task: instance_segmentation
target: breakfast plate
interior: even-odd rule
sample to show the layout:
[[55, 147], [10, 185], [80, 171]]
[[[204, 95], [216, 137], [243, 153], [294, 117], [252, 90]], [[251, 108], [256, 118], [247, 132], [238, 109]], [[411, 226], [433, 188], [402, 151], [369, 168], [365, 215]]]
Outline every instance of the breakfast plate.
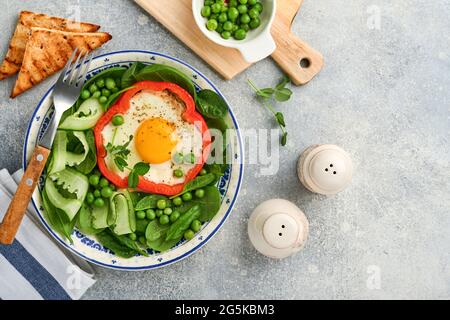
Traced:
[[[203, 224], [198, 232], [187, 240], [180, 237], [172, 240], [180, 239], [173, 247], [166, 251], [161, 252], [147, 248], [147, 256], [136, 254], [126, 258], [116, 254], [99, 241], [97, 237], [82, 232], [76, 226], [71, 233], [71, 241], [65, 237], [61, 236], [49, 222], [46, 215], [45, 204], [41, 196], [46, 182], [45, 173], [41, 178], [32, 198], [32, 203], [41, 221], [50, 234], [62, 245], [75, 254], [88, 261], [101, 266], [121, 270], [143, 270], [152, 269], [168, 265], [187, 257], [195, 252], [209, 241], [220, 228], [228, 217], [237, 199], [243, 176], [243, 146], [238, 124], [232, 110], [228, 104], [228, 112], [223, 120], [235, 139], [227, 139], [227, 152], [231, 162], [215, 184], [220, 194], [220, 207], [214, 216]], [[213, 91], [226, 102], [225, 98], [211, 81], [193, 67], [179, 60], [160, 53], [138, 50], [127, 50], [114, 52], [101, 55], [94, 58], [91, 63], [87, 81], [99, 74], [114, 68], [129, 68], [139, 62], [145, 66], [160, 65], [174, 68], [188, 77], [193, 84], [196, 92], [203, 90]], [[23, 164], [24, 170], [34, 148], [48, 125], [53, 113], [52, 98], [53, 87], [47, 91], [38, 104], [32, 116], [26, 133], [23, 154]]]

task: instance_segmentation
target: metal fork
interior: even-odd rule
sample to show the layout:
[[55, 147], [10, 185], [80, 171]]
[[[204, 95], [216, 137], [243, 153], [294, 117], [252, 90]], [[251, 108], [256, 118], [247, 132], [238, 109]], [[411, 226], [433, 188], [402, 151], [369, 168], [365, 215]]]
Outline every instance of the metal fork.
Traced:
[[[13, 242], [35, 188], [44, 168], [49, 156], [51, 147], [61, 118], [64, 112], [75, 104], [80, 94], [80, 92], [90, 66], [92, 55], [86, 54], [82, 60], [81, 64], [76, 68], [84, 52], [75, 49], [59, 77], [53, 91], [53, 99], [55, 111], [53, 116], [42, 138], [36, 146], [26, 170], [1, 224], [0, 225], [0, 243], [5, 244], [10, 244]], [[76, 62], [73, 61], [77, 55]]]

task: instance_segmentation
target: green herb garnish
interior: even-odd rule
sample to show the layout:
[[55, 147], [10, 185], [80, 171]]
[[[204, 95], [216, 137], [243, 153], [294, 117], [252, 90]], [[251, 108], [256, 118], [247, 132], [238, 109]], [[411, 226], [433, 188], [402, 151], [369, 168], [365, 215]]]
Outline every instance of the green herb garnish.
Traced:
[[150, 168], [149, 164], [143, 162], [139, 162], [135, 164], [133, 168], [129, 168], [127, 160], [130, 151], [128, 147], [134, 136], [130, 135], [129, 140], [122, 145], [114, 145], [111, 143], [107, 143], [106, 149], [113, 158], [113, 160], [118, 169], [122, 172], [127, 168], [130, 172], [128, 179], [128, 186], [131, 188], [136, 188], [139, 182], [139, 176], [143, 176], [148, 172]]
[[281, 141], [281, 145], [285, 146], [287, 142], [287, 137], [286, 124], [282, 113], [275, 110], [270, 102], [273, 99], [278, 102], [284, 102], [289, 100], [293, 92], [288, 88], [286, 88], [286, 84], [290, 83], [290, 79], [286, 76], [284, 76], [281, 82], [274, 88], [265, 88], [261, 89], [256, 86], [249, 78], [248, 81], [249, 84], [256, 94], [262, 101], [262, 105], [266, 107], [273, 115], [279, 126], [282, 132]]

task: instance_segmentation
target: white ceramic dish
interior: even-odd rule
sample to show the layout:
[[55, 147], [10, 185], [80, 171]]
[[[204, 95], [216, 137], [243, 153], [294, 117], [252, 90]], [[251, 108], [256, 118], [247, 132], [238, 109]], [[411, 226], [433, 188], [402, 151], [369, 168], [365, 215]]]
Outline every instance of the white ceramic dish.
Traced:
[[[145, 270], [165, 266], [185, 258], [196, 251], [210, 240], [223, 224], [230, 213], [237, 198], [243, 176], [243, 147], [238, 125], [231, 109], [226, 119], [228, 125], [236, 134], [235, 143], [228, 145], [233, 161], [229, 169], [218, 183], [218, 187], [222, 197], [222, 205], [216, 216], [209, 222], [205, 224], [192, 240], [181, 242], [169, 251], [162, 253], [156, 253], [149, 251], [150, 257], [138, 256], [128, 259], [118, 257], [109, 250], [98, 243], [94, 236], [87, 236], [75, 229], [72, 235], [74, 243], [72, 244], [62, 238], [49, 226], [44, 217], [44, 211], [39, 190], [43, 185], [44, 177], [41, 177], [39, 185], [33, 195], [32, 202], [44, 226], [56, 240], [69, 250], [88, 261], [101, 266], [122, 270]], [[188, 64], [174, 58], [159, 53], [133, 50], [108, 53], [94, 58], [90, 68], [89, 77], [111, 67], [128, 66], [137, 60], [151, 65], [155, 63], [169, 65], [176, 68], [190, 77], [198, 89], [211, 89], [221, 95], [217, 88], [202, 74]], [[38, 139], [47, 125], [53, 111], [51, 95], [53, 86], [47, 92], [37, 106], [30, 121], [26, 135], [23, 153], [23, 164], [24, 170]]]
[[212, 41], [222, 46], [234, 48], [240, 51], [246, 61], [252, 63], [262, 60], [274, 52], [276, 46], [270, 32], [271, 26], [275, 17], [276, 9], [276, 0], [260, 0], [264, 7], [264, 9], [261, 15], [261, 25], [256, 29], [248, 32], [246, 39], [242, 40], [228, 39], [223, 39], [219, 33], [207, 29], [206, 24], [207, 20], [201, 14], [201, 10], [204, 4], [204, 0], [192, 0], [192, 5], [193, 15], [197, 25], [205, 36]]

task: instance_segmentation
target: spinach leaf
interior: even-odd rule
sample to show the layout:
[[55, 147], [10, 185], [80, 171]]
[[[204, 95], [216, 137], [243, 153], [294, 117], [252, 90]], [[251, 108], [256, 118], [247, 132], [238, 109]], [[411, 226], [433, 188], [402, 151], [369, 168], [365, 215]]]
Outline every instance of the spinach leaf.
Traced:
[[220, 194], [218, 190], [215, 186], [208, 186], [204, 188], [205, 193], [204, 197], [200, 198], [196, 198], [191, 201], [195, 204], [199, 206], [201, 213], [199, 219], [202, 222], [209, 221], [216, 215], [220, 208], [221, 204], [221, 198]]
[[172, 199], [181, 195], [189, 191], [192, 191], [206, 186], [210, 184], [215, 180], [216, 180], [216, 176], [213, 174], [209, 173], [207, 174], [202, 176], [198, 176], [194, 179], [188, 182], [184, 187], [182, 192], [174, 196], [170, 197], [170, 199]]
[[169, 225], [162, 225], [156, 220], [152, 220], [148, 225], [145, 232], [145, 236], [148, 241], [154, 241], [160, 238], [166, 233], [169, 228]]
[[228, 107], [226, 103], [223, 98], [219, 96], [216, 92], [212, 91], [213, 90], [204, 89], [197, 94], [196, 102], [197, 110], [204, 116], [213, 119], [222, 119], [226, 116], [228, 111]]
[[138, 219], [136, 221], [136, 233], [141, 234], [145, 234], [146, 229], [149, 223], [149, 221], [145, 219], [142, 220]]
[[179, 238], [183, 235], [186, 230], [188, 230], [191, 224], [194, 220], [199, 218], [200, 214], [200, 207], [197, 205], [195, 205], [185, 213], [178, 218], [169, 228], [167, 232], [165, 240], [174, 240]]
[[147, 241], [147, 246], [155, 251], [163, 252], [168, 250], [175, 246], [182, 238], [182, 237], [170, 240], [166, 240], [162, 237], [154, 241]]
[[145, 80], [169, 82], [174, 83], [185, 89], [195, 100], [196, 96], [196, 92], [194, 84], [189, 77], [184, 74], [176, 69], [172, 67], [164, 65], [158, 64], [154, 64], [146, 66], [140, 70], [136, 76], [136, 81], [141, 81]]
[[130, 249], [134, 250], [140, 254], [146, 257], [148, 257], [148, 253], [143, 249], [141, 247], [137, 242], [130, 239], [128, 235], [120, 235], [122, 236], [115, 235], [113, 232], [113, 236], [123, 245], [129, 248]]
[[124, 88], [131, 86], [133, 84], [138, 81], [136, 77], [140, 70], [144, 68], [145, 66], [146, 65], [141, 62], [134, 62], [123, 74], [121, 80], [121, 87]]
[[94, 135], [92, 130], [89, 130], [85, 132], [86, 140], [88, 143], [89, 147], [89, 151], [84, 161], [79, 164], [75, 168], [82, 173], [87, 175], [88, 174], [94, 169], [97, 163], [95, 140]]
[[143, 197], [136, 205], [134, 210], [139, 211], [156, 208], [156, 204], [158, 200], [163, 199], [167, 199], [166, 197], [162, 195], [157, 195], [154, 194]]
[[96, 235], [99, 242], [104, 246], [108, 248], [116, 254], [117, 256], [125, 258], [130, 258], [136, 255], [137, 251], [126, 246], [117, 240], [113, 233], [109, 230], [105, 230], [100, 233]]

